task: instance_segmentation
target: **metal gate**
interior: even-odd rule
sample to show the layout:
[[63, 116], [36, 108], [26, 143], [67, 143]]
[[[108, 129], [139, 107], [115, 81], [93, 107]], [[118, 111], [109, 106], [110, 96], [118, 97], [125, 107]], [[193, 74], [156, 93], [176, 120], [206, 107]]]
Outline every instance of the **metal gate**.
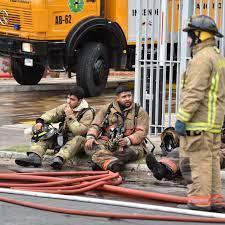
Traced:
[[[186, 24], [190, 16], [201, 14], [208, 15], [215, 19], [220, 28], [220, 31], [225, 35], [225, 7], [224, 0], [137, 0], [136, 3], [137, 12], [136, 27], [137, 32], [136, 41], [135, 81], [135, 102], [139, 103], [146, 109], [149, 114], [150, 122], [150, 133], [153, 134], [161, 133], [164, 128], [169, 126], [173, 126], [175, 121], [175, 116], [179, 102], [179, 95], [181, 76], [185, 70], [187, 62], [190, 58], [190, 51], [187, 45], [187, 34], [181, 31]], [[225, 51], [224, 41], [224, 37], [218, 44], [223, 55]]]

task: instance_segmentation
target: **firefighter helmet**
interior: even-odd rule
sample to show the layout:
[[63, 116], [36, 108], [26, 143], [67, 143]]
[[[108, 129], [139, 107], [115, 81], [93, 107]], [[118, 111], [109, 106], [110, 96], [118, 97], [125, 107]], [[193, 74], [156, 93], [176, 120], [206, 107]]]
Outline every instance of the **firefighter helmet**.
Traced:
[[195, 30], [205, 31], [211, 33], [216, 36], [220, 38], [224, 37], [223, 36], [219, 31], [217, 26], [215, 22], [211, 17], [204, 15], [198, 15], [200, 16], [196, 16], [192, 17], [189, 19], [187, 27], [186, 26], [183, 30], [184, 32], [197, 31]]
[[174, 127], [167, 127], [161, 134], [161, 144], [160, 146], [162, 150], [163, 155], [165, 156], [174, 149], [178, 147], [179, 147], [179, 136], [175, 130]]
[[32, 133], [33, 135], [31, 139], [32, 141], [36, 142], [40, 140], [47, 140], [51, 138], [57, 134], [57, 129], [50, 124], [45, 124], [44, 123], [43, 128], [40, 132], [38, 129], [37, 131], [34, 125], [32, 128]]

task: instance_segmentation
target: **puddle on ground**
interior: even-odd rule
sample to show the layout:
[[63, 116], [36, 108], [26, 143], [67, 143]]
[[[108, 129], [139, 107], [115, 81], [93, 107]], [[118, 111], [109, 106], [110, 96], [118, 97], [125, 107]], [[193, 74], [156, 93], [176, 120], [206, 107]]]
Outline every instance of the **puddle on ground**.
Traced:
[[[0, 110], [0, 126], [5, 125], [10, 125], [24, 122], [34, 120], [40, 116], [43, 113], [59, 105], [64, 103], [66, 101], [67, 93], [66, 91], [62, 92], [63, 91], [50, 91], [46, 92], [42, 91], [40, 92], [28, 92], [6, 93], [1, 93], [0, 98], [1, 105]], [[114, 99], [114, 92], [106, 92], [100, 96], [96, 97], [87, 98], [87, 100], [91, 106], [92, 106], [97, 110], [103, 105], [108, 103]]]

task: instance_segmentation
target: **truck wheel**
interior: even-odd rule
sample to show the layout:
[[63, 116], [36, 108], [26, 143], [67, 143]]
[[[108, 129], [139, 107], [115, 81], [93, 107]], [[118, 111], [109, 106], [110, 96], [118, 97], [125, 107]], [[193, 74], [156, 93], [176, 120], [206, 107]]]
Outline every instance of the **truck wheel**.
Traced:
[[87, 43], [83, 49], [82, 48], [78, 57], [77, 72], [77, 84], [83, 88], [87, 96], [97, 96], [101, 94], [104, 89], [106, 85], [109, 72], [109, 61], [108, 57], [107, 48], [102, 43], [90, 42], [91, 43]]
[[24, 85], [33, 85], [38, 84], [38, 83], [41, 79], [44, 73], [45, 69], [43, 66], [36, 64], [33, 65], [33, 67], [25, 66], [23, 63], [23, 61], [19, 61], [19, 59], [13, 58], [11, 58], [11, 64], [12, 74], [15, 79], [19, 84]]

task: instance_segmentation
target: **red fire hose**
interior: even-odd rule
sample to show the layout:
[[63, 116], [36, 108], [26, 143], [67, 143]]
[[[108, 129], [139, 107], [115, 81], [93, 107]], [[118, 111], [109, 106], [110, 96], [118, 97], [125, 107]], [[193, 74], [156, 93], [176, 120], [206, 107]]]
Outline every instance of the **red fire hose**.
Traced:
[[75, 210], [62, 208], [43, 205], [24, 201], [18, 200], [2, 197], [0, 197], [0, 201], [19, 205], [32, 208], [48, 211], [67, 214], [78, 215], [86, 216], [101, 217], [107, 218], [122, 219], [128, 219], [149, 220], [171, 221], [195, 222], [220, 223], [224, 223], [225, 219], [210, 218], [192, 217], [186, 217], [166, 216], [155, 215], [129, 214], [121, 214], [117, 213], [99, 212], [93, 211], [79, 210]]
[[[102, 190], [124, 195], [164, 201], [179, 203], [186, 203], [188, 198], [156, 193], [155, 193], [115, 186], [121, 184], [122, 179], [118, 173], [113, 173], [109, 171], [81, 171], [79, 172], [50, 172], [28, 173], [0, 173], [0, 178], [1, 180], [0, 187], [7, 187], [15, 189], [19, 189], [37, 191], [50, 193], [71, 194], [83, 193], [87, 191], [96, 190], [94, 189]], [[221, 218], [184, 217], [152, 215], [132, 214], [125, 214], [102, 212], [89, 211], [75, 210], [42, 205], [34, 203], [12, 199], [4, 197], [0, 197], [0, 201], [11, 203], [33, 208], [54, 212], [78, 215], [110, 218], [131, 219], [157, 220], [168, 221], [200, 222], [217, 223], [225, 223], [225, 219]], [[83, 177], [68, 178], [68, 176], [81, 176]], [[18, 181], [22, 181], [22, 183], [18, 183]]]

